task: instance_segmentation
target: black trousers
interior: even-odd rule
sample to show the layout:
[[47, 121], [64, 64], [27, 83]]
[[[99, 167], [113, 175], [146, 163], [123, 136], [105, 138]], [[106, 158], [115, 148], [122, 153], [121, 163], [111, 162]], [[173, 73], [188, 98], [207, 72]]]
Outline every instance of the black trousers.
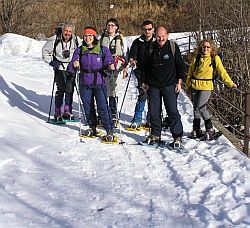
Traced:
[[149, 110], [150, 116], [151, 130], [151, 134], [156, 136], [160, 136], [161, 135], [162, 117], [161, 119], [162, 103], [162, 98], [164, 103], [164, 104], [168, 117], [169, 121], [169, 125], [170, 131], [173, 137], [173, 138], [182, 137], [183, 133], [183, 127], [178, 109], [177, 108], [177, 95], [175, 91], [175, 86], [173, 85], [174, 86], [170, 86], [164, 87], [159, 89], [159, 88], [150, 87], [148, 92], [149, 98]]
[[56, 91], [55, 100], [55, 108], [61, 108], [62, 104], [63, 106], [63, 101], [65, 98], [65, 105], [67, 105], [68, 106], [70, 110], [69, 110], [71, 113], [72, 109], [73, 97], [75, 82], [75, 74], [69, 73], [66, 71], [59, 70], [55, 70], [55, 81], [57, 89]]

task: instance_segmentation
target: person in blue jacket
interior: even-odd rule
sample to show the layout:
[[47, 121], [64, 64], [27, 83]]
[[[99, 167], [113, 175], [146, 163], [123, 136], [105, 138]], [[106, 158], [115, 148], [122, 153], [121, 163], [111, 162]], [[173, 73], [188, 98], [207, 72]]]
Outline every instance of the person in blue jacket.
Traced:
[[84, 135], [89, 136], [97, 136], [96, 127], [98, 123], [96, 114], [95, 103], [96, 101], [98, 115], [101, 119], [103, 126], [107, 133], [106, 137], [104, 137], [104, 140], [109, 141], [114, 141], [113, 126], [112, 121], [112, 117], [109, 110], [109, 106], [107, 100], [107, 90], [104, 77], [105, 77], [104, 70], [115, 71], [114, 60], [108, 48], [100, 46], [100, 43], [98, 42], [96, 30], [92, 27], [86, 27], [83, 32], [83, 43], [80, 47], [76, 49], [74, 53], [71, 61], [68, 67], [68, 71], [74, 73], [72, 72], [80, 71], [79, 76], [79, 91], [86, 117], [89, 128], [84, 133]]

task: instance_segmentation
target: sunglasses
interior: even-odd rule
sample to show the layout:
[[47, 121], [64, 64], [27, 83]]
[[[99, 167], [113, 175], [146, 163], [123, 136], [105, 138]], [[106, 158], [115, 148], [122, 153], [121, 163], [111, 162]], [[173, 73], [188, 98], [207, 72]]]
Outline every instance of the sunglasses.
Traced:
[[150, 31], [154, 28], [144, 28], [144, 31]]
[[111, 27], [115, 27], [117, 25], [113, 24], [109, 24], [106, 26]]
[[208, 49], [212, 48], [209, 46], [202, 46], [205, 50], [207, 48]]

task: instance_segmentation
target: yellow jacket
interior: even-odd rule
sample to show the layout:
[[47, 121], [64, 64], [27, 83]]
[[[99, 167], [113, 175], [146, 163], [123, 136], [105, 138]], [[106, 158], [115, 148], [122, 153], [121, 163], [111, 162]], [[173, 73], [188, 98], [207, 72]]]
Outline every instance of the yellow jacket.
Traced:
[[[189, 70], [187, 75], [186, 84], [188, 90], [191, 86], [193, 89], [200, 90], [212, 90], [214, 89], [213, 80], [203, 80], [206, 79], [212, 79], [213, 77], [213, 72], [212, 59], [210, 55], [201, 55], [200, 62], [200, 66], [199, 64], [198, 69], [195, 69], [195, 59], [197, 58], [194, 58], [189, 68]], [[230, 87], [232, 87], [234, 83], [231, 79], [224, 67], [219, 56], [217, 55], [215, 56], [216, 70], [219, 75], [220, 75], [223, 82]], [[203, 79], [201, 80], [198, 79]]]

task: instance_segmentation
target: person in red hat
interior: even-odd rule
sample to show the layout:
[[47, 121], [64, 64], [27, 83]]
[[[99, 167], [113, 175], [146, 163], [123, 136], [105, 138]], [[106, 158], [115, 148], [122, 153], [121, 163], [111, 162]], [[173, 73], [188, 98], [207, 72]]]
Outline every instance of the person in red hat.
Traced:
[[105, 47], [101, 47], [99, 42], [97, 38], [97, 34], [96, 30], [92, 27], [86, 27], [83, 31], [83, 42], [81, 46], [75, 50], [71, 61], [68, 67], [68, 71], [73, 73], [74, 72], [80, 71], [79, 76], [79, 90], [84, 109], [87, 122], [90, 128], [84, 131], [84, 136], [96, 136], [97, 134], [96, 128], [98, 123], [97, 121], [95, 102], [97, 106], [97, 111], [102, 123], [105, 130], [106, 130], [107, 134], [103, 139], [106, 141], [114, 141], [115, 137], [113, 131], [112, 117], [110, 113], [108, 104], [107, 99], [107, 91], [105, 79], [104, 80], [105, 75], [104, 71], [115, 71], [114, 60], [111, 54], [109, 49]]

